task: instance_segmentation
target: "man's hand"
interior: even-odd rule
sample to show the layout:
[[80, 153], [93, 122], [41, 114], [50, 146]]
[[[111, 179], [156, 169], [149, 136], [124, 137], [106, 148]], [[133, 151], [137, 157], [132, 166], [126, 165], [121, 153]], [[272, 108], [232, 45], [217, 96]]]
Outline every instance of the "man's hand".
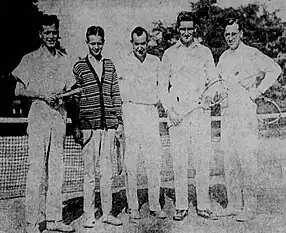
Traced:
[[255, 88], [251, 89], [249, 92], [249, 96], [252, 101], [254, 101], [263, 94], [260, 92]]
[[121, 139], [123, 137], [124, 133], [124, 128], [123, 124], [119, 124], [117, 128], [115, 133], [115, 137], [118, 139]]
[[59, 104], [61, 99], [60, 100], [56, 94], [49, 94], [51, 95], [46, 95], [42, 96], [43, 100], [49, 105], [52, 107], [54, 107]]
[[83, 134], [80, 128], [79, 127], [75, 127], [73, 130], [73, 137], [75, 142], [81, 145], [83, 145], [84, 139]]
[[247, 90], [249, 90], [253, 88], [256, 88], [257, 84], [261, 82], [264, 78], [265, 77], [265, 73], [261, 71], [259, 71], [253, 75], [249, 76], [245, 78], [243, 78], [238, 82]]
[[180, 124], [181, 123], [183, 119], [180, 117], [178, 113], [177, 113], [173, 110], [169, 111], [168, 112], [168, 116], [170, 121], [172, 125], [176, 126]]
[[206, 96], [202, 101], [202, 107], [204, 110], [208, 110], [210, 105], [214, 102], [212, 97], [208, 96]]

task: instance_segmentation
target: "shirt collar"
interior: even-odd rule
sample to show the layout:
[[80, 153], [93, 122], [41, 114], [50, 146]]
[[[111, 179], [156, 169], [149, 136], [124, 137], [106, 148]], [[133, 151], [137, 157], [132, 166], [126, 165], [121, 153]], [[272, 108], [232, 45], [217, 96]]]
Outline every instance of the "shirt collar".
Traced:
[[234, 51], [230, 49], [229, 48], [230, 52], [239, 53], [243, 52], [243, 51], [246, 47], [246, 46], [241, 40], [240, 43], [238, 47], [234, 50]]
[[[188, 48], [194, 48], [198, 47], [199, 43], [197, 39], [195, 38], [193, 42]], [[185, 47], [180, 40], [178, 40], [175, 45], [177, 49], [178, 48]]]
[[[140, 64], [141, 62], [140, 61], [135, 55], [133, 51], [130, 51], [130, 53], [129, 51], [127, 55], [130, 57], [132, 58], [130, 59], [132, 59], [139, 62]], [[150, 55], [147, 53], [144, 61], [142, 62], [145, 63], [147, 61]]]
[[88, 53], [88, 59], [93, 62], [95, 62], [102, 63], [104, 58], [103, 55], [100, 60], [101, 61], [97, 61], [94, 56], [90, 53]]
[[56, 53], [54, 57], [49, 50], [48, 50], [46, 46], [42, 44], [40, 47], [40, 51], [42, 55], [43, 54], [49, 58], [57, 58], [61, 56], [59, 53], [59, 52], [56, 48], [56, 51], [55, 49]]

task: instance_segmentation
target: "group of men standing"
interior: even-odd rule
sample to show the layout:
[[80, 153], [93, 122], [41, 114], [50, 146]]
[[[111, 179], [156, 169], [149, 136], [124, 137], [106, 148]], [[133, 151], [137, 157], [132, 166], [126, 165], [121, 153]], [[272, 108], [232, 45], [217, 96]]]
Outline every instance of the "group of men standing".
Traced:
[[[64, 105], [74, 102], [76, 106], [72, 115], [74, 127], [74, 137], [77, 142], [87, 141], [91, 129], [94, 134], [82, 150], [85, 171], [84, 178], [84, 210], [86, 217], [84, 227], [93, 227], [98, 223], [95, 219], [94, 197], [96, 165], [98, 158], [100, 162], [100, 190], [102, 213], [101, 222], [122, 226], [122, 221], [111, 214], [112, 200], [112, 169], [111, 156], [114, 138], [124, 136], [126, 141], [125, 164], [128, 181], [126, 185], [130, 219], [137, 222], [141, 217], [139, 209], [137, 191], [137, 174], [139, 155], [143, 156], [147, 171], [149, 206], [150, 214], [160, 219], [167, 218], [159, 203], [161, 161], [162, 155], [159, 127], [158, 104], [163, 105], [173, 126], [169, 129], [170, 137], [170, 149], [173, 160], [174, 182], [176, 197], [176, 209], [173, 219], [181, 222], [188, 214], [188, 156], [192, 154], [196, 170], [197, 214], [201, 217], [214, 220], [221, 216], [235, 216], [237, 221], [246, 221], [254, 217], [256, 202], [255, 174], [257, 173], [255, 154], [257, 147], [257, 131], [256, 106], [253, 101], [268, 89], [280, 75], [281, 69], [274, 61], [256, 49], [246, 45], [241, 41], [243, 34], [240, 22], [236, 19], [230, 19], [226, 22], [224, 36], [229, 47], [222, 55], [216, 68], [211, 50], [198, 42], [193, 35], [196, 30], [194, 14], [190, 12], [181, 12], [177, 18], [177, 28], [180, 38], [177, 43], [165, 51], [161, 63], [159, 58], [147, 53], [148, 33], [143, 27], [136, 27], [131, 33], [131, 43], [134, 50], [129, 53], [116, 65], [102, 54], [105, 38], [104, 30], [98, 26], [88, 27], [86, 34], [86, 41], [89, 51], [86, 57], [75, 63], [72, 69], [65, 55], [58, 50], [59, 22], [55, 16], [45, 16], [39, 34], [43, 44], [38, 50], [23, 57], [21, 63], [12, 73], [22, 81], [17, 84], [16, 94], [34, 98], [29, 114], [29, 168], [26, 191], [26, 210], [27, 232], [39, 232], [38, 223], [46, 219], [47, 229], [69, 232], [75, 230], [62, 222], [62, 208], [61, 189], [64, 175], [63, 152], [67, 115]], [[218, 78], [225, 80], [229, 87], [228, 98], [229, 105], [222, 121], [222, 145], [225, 152], [225, 171], [228, 199], [228, 206], [222, 215], [212, 212], [209, 193], [210, 179], [210, 161], [212, 157], [210, 111], [203, 108], [184, 118], [185, 114], [197, 105], [201, 94], [209, 83]], [[67, 99], [59, 99], [58, 94], [75, 87], [81, 87], [81, 93]], [[264, 77], [259, 86], [255, 84], [262, 73]]]

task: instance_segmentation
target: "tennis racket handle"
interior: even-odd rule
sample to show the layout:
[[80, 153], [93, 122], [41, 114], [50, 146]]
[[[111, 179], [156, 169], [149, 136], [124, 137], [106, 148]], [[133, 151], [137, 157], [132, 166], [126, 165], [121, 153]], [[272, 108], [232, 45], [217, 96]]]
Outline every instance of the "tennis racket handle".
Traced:
[[117, 161], [118, 175], [121, 175], [124, 171], [125, 163], [124, 159], [125, 153], [124, 141], [125, 140], [116, 138], [117, 141], [119, 145], [118, 144], [116, 152], [117, 154]]
[[77, 89], [70, 90], [56, 96], [59, 98], [62, 98], [67, 97], [80, 93], [82, 90], [82, 88], [75, 88]]

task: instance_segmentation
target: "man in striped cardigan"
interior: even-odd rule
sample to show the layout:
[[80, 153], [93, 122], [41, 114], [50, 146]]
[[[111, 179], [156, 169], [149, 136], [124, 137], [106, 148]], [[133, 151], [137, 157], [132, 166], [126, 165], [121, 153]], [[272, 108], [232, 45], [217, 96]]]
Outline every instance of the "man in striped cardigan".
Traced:
[[[88, 219], [83, 226], [88, 227], [94, 227], [95, 223], [94, 212], [94, 199], [96, 164], [98, 157], [100, 161], [100, 192], [103, 215], [100, 221], [114, 225], [123, 225], [120, 220], [111, 215], [112, 199], [112, 192], [111, 188], [112, 182], [112, 170], [111, 155], [115, 134], [123, 134], [122, 111], [121, 106], [122, 102], [121, 100], [116, 70], [111, 60], [103, 57], [101, 53], [104, 45], [104, 30], [98, 26], [92, 26], [87, 29], [86, 36], [86, 42], [90, 51], [87, 56], [75, 63], [73, 71], [76, 81], [76, 85], [83, 88], [78, 100], [79, 114], [79, 123], [75, 131], [78, 137], [81, 133], [85, 142], [90, 135], [90, 130], [93, 130], [93, 136], [83, 149], [82, 154], [83, 154], [85, 174], [84, 175], [84, 210]], [[85, 118], [85, 121], [80, 120]]]

